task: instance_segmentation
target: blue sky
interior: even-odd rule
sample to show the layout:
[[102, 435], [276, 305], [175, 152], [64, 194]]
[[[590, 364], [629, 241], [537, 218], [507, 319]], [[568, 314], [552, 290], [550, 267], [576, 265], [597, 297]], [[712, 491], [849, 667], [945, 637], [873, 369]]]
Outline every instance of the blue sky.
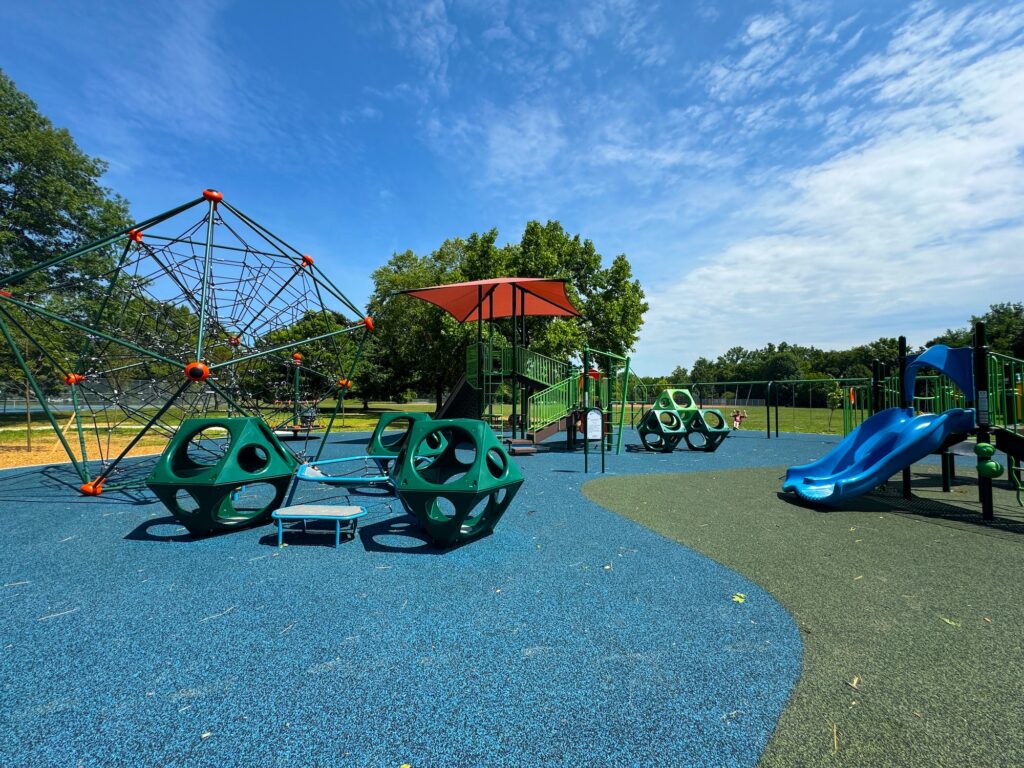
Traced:
[[317, 258], [357, 304], [366, 301], [372, 269], [400, 249], [428, 252], [447, 238], [498, 226], [502, 241], [518, 239], [527, 219], [554, 220], [592, 240], [606, 258], [626, 252], [652, 303], [635, 359], [640, 372], [655, 374], [737, 345], [752, 347], [783, 340], [832, 348], [903, 333], [918, 344], [997, 301], [1024, 300], [1024, 2], [665, 1], [607, 0], [561, 4], [491, 0], [395, 0], [388, 2], [7, 3], [0, 5], [0, 66], [89, 152], [110, 162], [106, 183], [129, 199], [138, 218], [172, 207], [210, 185], [238, 207]]

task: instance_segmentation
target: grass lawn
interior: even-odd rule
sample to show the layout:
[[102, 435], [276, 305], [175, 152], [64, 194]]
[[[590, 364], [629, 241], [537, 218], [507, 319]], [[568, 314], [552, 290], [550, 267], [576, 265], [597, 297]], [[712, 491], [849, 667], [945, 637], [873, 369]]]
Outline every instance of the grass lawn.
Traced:
[[[24, 414], [8, 413], [0, 416], [0, 468], [66, 461], [66, 453], [42, 412], [32, 415], [31, 448], [28, 444], [29, 432]], [[348, 401], [343, 412], [339, 413], [332, 431], [372, 431], [382, 413], [399, 410], [434, 412], [433, 403], [416, 403], [400, 404], [384, 402], [371, 402], [365, 411], [359, 401]], [[99, 430], [85, 429], [86, 449], [88, 457], [116, 456], [139, 430], [141, 425], [132, 421], [126, 421], [113, 430], [107, 430], [103, 424]], [[151, 432], [143, 437], [132, 451], [132, 455], [159, 453], [167, 443], [166, 436]], [[78, 458], [81, 454], [78, 432], [69, 414], [58, 414], [58, 421], [65, 436]], [[331, 401], [322, 405], [319, 421], [321, 428], [326, 427], [335, 404]], [[170, 409], [163, 420], [170, 424], [178, 423], [188, 415], [177, 409]], [[227, 411], [207, 415], [227, 416]]]
[[1024, 681], [1024, 517], [1009, 490], [996, 488], [996, 503], [1002, 524], [980, 525], [976, 489], [969, 470], [952, 494], [942, 494], [934, 468], [915, 466], [915, 491], [921, 500], [905, 502], [897, 495], [871, 495], [841, 511], [814, 511], [778, 496], [783, 468], [597, 479], [583, 488], [594, 501], [705, 554], [744, 575], [772, 593], [792, 615], [802, 631], [805, 653], [802, 675], [761, 761], [764, 766], [850, 765], [933, 766], [1023, 765]]

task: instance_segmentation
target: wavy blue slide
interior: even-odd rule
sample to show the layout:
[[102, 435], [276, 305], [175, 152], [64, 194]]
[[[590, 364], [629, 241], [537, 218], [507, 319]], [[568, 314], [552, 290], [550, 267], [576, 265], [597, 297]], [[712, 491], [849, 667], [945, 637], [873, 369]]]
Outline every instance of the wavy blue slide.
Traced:
[[810, 464], [792, 467], [787, 472], [782, 491], [797, 493], [804, 500], [825, 504], [835, 504], [864, 493], [883, 483], [894, 474], [938, 449], [950, 435], [971, 432], [975, 426], [975, 413], [973, 409], [951, 409], [943, 413], [914, 416], [913, 409], [891, 408], [876, 414], [865, 421], [824, 457]]

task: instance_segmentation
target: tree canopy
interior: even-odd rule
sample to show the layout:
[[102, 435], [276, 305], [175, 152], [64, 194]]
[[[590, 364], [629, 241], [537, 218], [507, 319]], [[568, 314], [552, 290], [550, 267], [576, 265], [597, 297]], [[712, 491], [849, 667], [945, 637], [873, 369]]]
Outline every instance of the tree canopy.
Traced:
[[[129, 225], [127, 202], [101, 185], [99, 181], [107, 166], [102, 160], [88, 156], [77, 145], [67, 130], [54, 127], [27, 95], [20, 91], [6, 74], [0, 69], [0, 274], [9, 275], [91, 242]], [[31, 275], [23, 285], [31, 291], [44, 291], [48, 285], [80, 276], [97, 276], [111, 269], [117, 254], [111, 249], [102, 249], [83, 258], [76, 258], [50, 270]], [[15, 362], [6, 346], [1, 344], [4, 372], [10, 372]], [[25, 353], [39, 365], [47, 364], [36, 351], [25, 348]], [[76, 343], [69, 332], [63, 340], [70, 344]], [[51, 344], [59, 344], [62, 339], [50, 339]]]
[[[865, 378], [871, 376], [871, 365], [874, 359], [893, 366], [898, 362], [898, 338], [884, 337], [872, 342], [843, 350], [826, 350], [783, 342], [751, 350], [736, 345], [713, 360], [703, 357], [696, 358], [689, 371], [680, 365], [666, 378], [673, 383], [763, 381], [827, 377], [840, 378]], [[992, 351], [1024, 359], [1024, 303], [992, 304], [986, 313], [972, 316], [969, 326], [959, 329], [951, 329], [926, 343], [925, 348], [940, 343], [956, 347], [972, 344], [973, 324], [981, 320], [986, 323], [988, 347]], [[650, 376], [651, 384], [661, 376]]]
[[[83, 153], [67, 130], [53, 126], [28, 96], [20, 91], [4, 72], [0, 70], [0, 274], [10, 274], [100, 238], [129, 224], [127, 202], [101, 185], [99, 180], [107, 167], [106, 162]], [[110, 251], [65, 264], [61, 269], [100, 272], [113, 255]], [[36, 280], [47, 280], [41, 273]]]
[[[433, 285], [510, 276], [565, 279], [568, 294], [581, 312], [580, 318], [528, 318], [527, 331], [531, 349], [558, 359], [578, 358], [585, 345], [622, 355], [629, 353], [637, 341], [647, 306], [639, 281], [634, 279], [628, 257], [618, 254], [606, 268], [592, 241], [567, 233], [558, 221], [529, 221], [519, 242], [497, 247], [497, 229], [448, 240], [430, 254], [420, 256], [410, 251], [396, 254], [373, 274], [375, 288], [370, 307], [378, 327], [357, 381], [362, 397], [393, 397], [408, 389], [432, 394], [438, 403], [457, 381], [465, 366], [465, 348], [476, 339], [476, 324], [459, 324], [441, 309], [415, 299], [394, 295], [399, 291]], [[510, 339], [511, 326], [508, 320], [495, 322], [495, 332]]]

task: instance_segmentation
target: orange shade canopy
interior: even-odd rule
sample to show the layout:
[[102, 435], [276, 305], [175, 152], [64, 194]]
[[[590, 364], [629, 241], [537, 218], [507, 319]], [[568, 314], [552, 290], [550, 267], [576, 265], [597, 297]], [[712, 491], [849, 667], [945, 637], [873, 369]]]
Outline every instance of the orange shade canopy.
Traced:
[[567, 295], [564, 280], [540, 278], [505, 277], [408, 290], [401, 293], [419, 298], [440, 307], [449, 313], [460, 322], [471, 322], [516, 316], [579, 316], [579, 312], [573, 305]]

